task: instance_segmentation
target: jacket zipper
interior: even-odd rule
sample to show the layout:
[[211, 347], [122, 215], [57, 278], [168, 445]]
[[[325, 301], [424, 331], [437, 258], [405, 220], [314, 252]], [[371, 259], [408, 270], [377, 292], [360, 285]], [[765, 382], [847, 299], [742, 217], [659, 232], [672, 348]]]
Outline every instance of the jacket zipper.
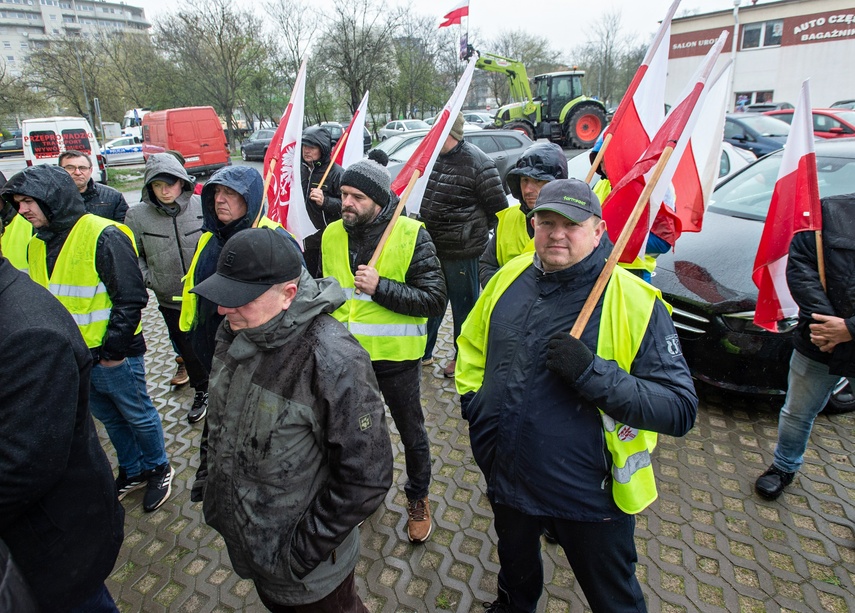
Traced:
[[179, 231], [177, 225], [177, 216], [172, 218], [173, 224], [176, 242], [177, 242], [179, 249], [179, 255], [181, 262], [183, 273], [186, 275], [188, 271], [185, 262], [183, 253], [183, 249], [181, 243]]

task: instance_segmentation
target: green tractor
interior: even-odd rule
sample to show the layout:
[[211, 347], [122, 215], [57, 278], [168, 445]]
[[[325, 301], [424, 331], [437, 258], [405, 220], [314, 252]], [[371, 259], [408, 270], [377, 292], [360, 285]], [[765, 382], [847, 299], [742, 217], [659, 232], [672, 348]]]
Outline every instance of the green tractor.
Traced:
[[512, 103], [498, 109], [493, 127], [518, 130], [525, 133], [532, 139], [545, 138], [571, 148], [588, 148], [592, 146], [605, 126], [606, 109], [601, 102], [582, 94], [582, 78], [586, 72], [578, 70], [555, 72], [539, 75], [534, 78], [535, 95], [533, 96], [524, 64], [520, 62], [488, 53], [480, 54], [476, 62], [476, 67], [487, 71], [503, 73], [508, 77]]

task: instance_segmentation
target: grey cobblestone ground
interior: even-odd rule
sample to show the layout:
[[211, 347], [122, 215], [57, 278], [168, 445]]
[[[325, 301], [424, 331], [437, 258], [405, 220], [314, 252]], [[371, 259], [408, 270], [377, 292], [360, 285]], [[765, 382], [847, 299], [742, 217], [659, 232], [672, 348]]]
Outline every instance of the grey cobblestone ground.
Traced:
[[[855, 466], [855, 415], [820, 417], [814, 429], [804, 469], [779, 502], [765, 502], [752, 493], [753, 480], [770, 463], [776, 432], [776, 407], [763, 402], [711, 395], [703, 400], [695, 429], [683, 439], [662, 437], [656, 457], [661, 498], [638, 517], [636, 537], [639, 551], [638, 573], [651, 612], [702, 611], [706, 612], [855, 611]], [[440, 363], [423, 369], [422, 392], [434, 463], [430, 497], [436, 527], [427, 544], [413, 547], [405, 538], [404, 456], [394, 429], [395, 483], [379, 510], [363, 525], [357, 579], [359, 591], [371, 612], [483, 611], [481, 603], [494, 599], [497, 573], [496, 540], [483, 478], [471, 456], [466, 422], [461, 419], [452, 381], [441, 376], [450, 347], [450, 327], [445, 323], [436, 355]], [[201, 425], [191, 426], [184, 419], [193, 395], [189, 388], [172, 391], [168, 384], [175, 366], [161, 317], [152, 305], [145, 311], [144, 324], [148, 344], [147, 367], [150, 391], [163, 420], [168, 452], [176, 472], [172, 499], [152, 515], [142, 512], [142, 491], [126, 496], [126, 539], [108, 586], [123, 611], [161, 612], [264, 611], [251, 582], [239, 578], [231, 569], [223, 539], [202, 521], [201, 506], [188, 500], [195, 471]], [[545, 589], [538, 612], [587, 611], [584, 599], [562, 552], [554, 545], [544, 545]], [[115, 467], [115, 455], [102, 429], [102, 439]]]

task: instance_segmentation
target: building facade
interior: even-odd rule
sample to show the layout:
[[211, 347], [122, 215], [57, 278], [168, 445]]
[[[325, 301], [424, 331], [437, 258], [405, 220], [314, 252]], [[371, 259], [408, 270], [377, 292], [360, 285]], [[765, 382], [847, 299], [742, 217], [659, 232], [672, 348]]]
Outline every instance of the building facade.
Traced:
[[46, 45], [52, 37], [69, 34], [89, 34], [99, 31], [121, 30], [146, 31], [151, 27], [142, 8], [127, 5], [123, 2], [108, 2], [100, 0], [0, 0], [0, 56], [10, 74], [20, 74], [24, 69], [24, 61], [30, 50]]
[[802, 82], [809, 77], [813, 107], [826, 107], [838, 100], [855, 98], [855, 81], [852, 60], [855, 55], [855, 0], [781, 0], [765, 2], [737, 1], [735, 9], [675, 18], [672, 25], [666, 92], [666, 102], [672, 105], [723, 29], [731, 35], [719, 62], [722, 66], [732, 55], [733, 32], [737, 23], [734, 69], [729, 110], [756, 102], [795, 102]]

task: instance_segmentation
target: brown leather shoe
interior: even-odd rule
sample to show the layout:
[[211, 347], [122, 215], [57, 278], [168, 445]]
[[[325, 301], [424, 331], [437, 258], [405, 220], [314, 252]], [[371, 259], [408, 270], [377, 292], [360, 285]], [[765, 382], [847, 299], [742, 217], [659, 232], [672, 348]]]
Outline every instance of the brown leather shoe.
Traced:
[[186, 370], [184, 363], [183, 358], [177, 356], [176, 361], [178, 364], [177, 370], [173, 378], [171, 379], [170, 384], [173, 386], [178, 386], [183, 385], [189, 382], [189, 376]]
[[456, 363], [456, 359], [450, 361], [443, 371], [444, 378], [454, 378], [455, 374]]
[[432, 524], [430, 514], [430, 503], [428, 497], [420, 499], [408, 501], [407, 509], [408, 511], [407, 532], [409, 540], [414, 543], [419, 543], [427, 540], [432, 530]]

